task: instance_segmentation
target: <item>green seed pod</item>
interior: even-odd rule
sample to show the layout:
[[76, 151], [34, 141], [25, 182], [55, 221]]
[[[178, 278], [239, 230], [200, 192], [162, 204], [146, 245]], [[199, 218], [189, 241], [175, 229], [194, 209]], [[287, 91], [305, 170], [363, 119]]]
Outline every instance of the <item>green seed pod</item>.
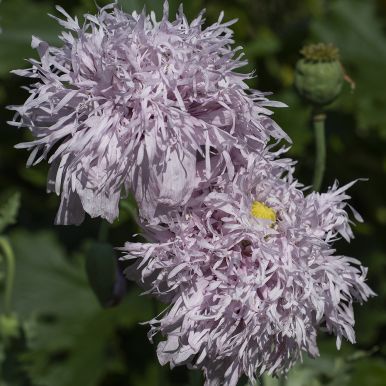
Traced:
[[301, 51], [303, 58], [298, 61], [296, 65], [295, 76], [295, 85], [300, 95], [313, 104], [321, 106], [331, 103], [337, 97], [341, 91], [344, 78], [344, 72], [339, 57], [338, 49], [330, 44], [318, 43], [320, 44], [306, 46]]

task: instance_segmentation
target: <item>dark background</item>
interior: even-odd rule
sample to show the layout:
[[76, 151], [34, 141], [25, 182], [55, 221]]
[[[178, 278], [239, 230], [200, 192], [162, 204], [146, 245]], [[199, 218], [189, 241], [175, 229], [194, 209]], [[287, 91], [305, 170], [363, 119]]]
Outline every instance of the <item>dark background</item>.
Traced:
[[[156, 364], [155, 348], [146, 339], [147, 327], [138, 323], [149, 319], [162, 309], [148, 297], [139, 297], [139, 290], [131, 285], [120, 306], [107, 309], [101, 308], [88, 283], [84, 268], [85, 254], [100, 232], [101, 220], [88, 220], [79, 227], [54, 227], [53, 223], [59, 200], [55, 195], [45, 193], [47, 166], [43, 163], [29, 169], [24, 168], [28, 153], [12, 148], [15, 144], [28, 138], [28, 133], [10, 127], [5, 123], [13, 116], [4, 106], [23, 103], [27, 93], [20, 88], [25, 80], [9, 74], [10, 70], [29, 65], [24, 59], [36, 56], [30, 47], [31, 34], [55, 44], [60, 28], [46, 13], [56, 14], [53, 4], [60, 4], [71, 14], [95, 13], [96, 8], [93, 0], [4, 0], [0, 5], [0, 179], [0, 192], [7, 196], [16, 191], [22, 193], [17, 223], [4, 230], [16, 254], [16, 274], [12, 306], [14, 318], [20, 325], [15, 337], [0, 336], [0, 386], [157, 386], [202, 384], [199, 374], [182, 368], [171, 371]], [[313, 361], [307, 360], [290, 372], [287, 386], [351, 385], [356, 386], [386, 386], [386, 282], [385, 278], [386, 252], [386, 183], [386, 74], [386, 1], [364, 0], [192, 0], [183, 2], [185, 11], [191, 20], [202, 8], [207, 8], [207, 24], [216, 21], [221, 10], [225, 11], [226, 19], [238, 18], [239, 22], [233, 26], [237, 44], [243, 45], [250, 64], [244, 71], [256, 70], [256, 76], [250, 86], [273, 92], [272, 98], [287, 103], [289, 107], [275, 111], [276, 120], [290, 134], [294, 144], [289, 154], [298, 161], [296, 176], [306, 185], [311, 184], [314, 155], [313, 135], [310, 125], [310, 109], [297, 95], [293, 88], [294, 68], [303, 44], [322, 41], [334, 43], [340, 49], [342, 62], [347, 72], [357, 85], [354, 93], [346, 83], [340, 98], [329, 108], [327, 120], [327, 168], [323, 190], [337, 179], [343, 184], [360, 177], [368, 178], [368, 182], [360, 182], [350, 189], [353, 206], [363, 215], [365, 222], [355, 227], [356, 238], [349, 245], [343, 242], [336, 243], [338, 252], [359, 258], [369, 269], [369, 283], [378, 295], [363, 306], [356, 306], [357, 345], [352, 346], [346, 343], [337, 352], [334, 337], [320, 336], [321, 358]], [[131, 204], [126, 202], [122, 208], [120, 218], [108, 230], [108, 241], [114, 246], [122, 246], [137, 229], [131, 215]], [[121, 0], [120, 4], [127, 10], [141, 10], [144, 4], [160, 13], [162, 1]], [[275, 386], [279, 382], [266, 376], [264, 385]], [[179, 2], [170, 0], [171, 14], [175, 13]], [[0, 259], [0, 271], [6, 272], [5, 262]], [[4, 285], [4, 273], [0, 278], [0, 292]]]

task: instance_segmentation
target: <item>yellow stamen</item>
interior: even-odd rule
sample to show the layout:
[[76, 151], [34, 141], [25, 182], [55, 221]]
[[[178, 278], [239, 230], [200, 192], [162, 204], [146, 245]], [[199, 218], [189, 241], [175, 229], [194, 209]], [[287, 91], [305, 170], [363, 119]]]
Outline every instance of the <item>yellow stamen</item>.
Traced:
[[276, 213], [273, 209], [258, 201], [254, 201], [252, 204], [251, 211], [252, 216], [259, 219], [271, 220], [272, 222], [276, 222]]

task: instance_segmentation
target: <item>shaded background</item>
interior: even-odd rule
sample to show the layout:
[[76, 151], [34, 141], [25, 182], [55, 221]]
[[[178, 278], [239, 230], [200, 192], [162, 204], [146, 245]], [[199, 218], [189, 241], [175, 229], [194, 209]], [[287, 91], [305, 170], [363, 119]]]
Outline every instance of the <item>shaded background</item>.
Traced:
[[[0, 192], [5, 200], [14, 192], [21, 192], [21, 204], [16, 223], [4, 231], [15, 251], [17, 263], [12, 308], [19, 327], [12, 338], [0, 332], [0, 386], [158, 386], [203, 384], [199, 374], [180, 367], [172, 371], [157, 365], [155, 349], [146, 339], [147, 327], [138, 323], [149, 319], [162, 309], [148, 298], [138, 296], [139, 292], [134, 286], [128, 285], [127, 294], [118, 306], [106, 309], [101, 307], [90, 287], [85, 271], [85, 257], [96, 239], [106, 230], [99, 220], [88, 220], [80, 227], [54, 227], [53, 222], [58, 205], [58, 196], [45, 194], [47, 165], [42, 164], [30, 169], [24, 168], [28, 153], [12, 148], [17, 143], [28, 139], [28, 133], [7, 126], [6, 121], [12, 118], [12, 114], [4, 109], [6, 105], [23, 103], [27, 93], [20, 88], [26, 80], [9, 74], [9, 70], [27, 66], [25, 58], [36, 57], [30, 46], [31, 34], [56, 44], [59, 27], [46, 13], [56, 14], [53, 4], [60, 4], [71, 14], [94, 13], [96, 8], [93, 0], [4, 0], [0, 5], [0, 170]], [[207, 24], [216, 21], [220, 11], [224, 9], [226, 19], [238, 18], [239, 22], [233, 26], [237, 44], [243, 45], [250, 64], [244, 71], [255, 69], [257, 77], [251, 82], [251, 86], [274, 93], [273, 99], [284, 101], [290, 108], [275, 111], [276, 119], [295, 142], [289, 154], [298, 161], [297, 175], [304, 184], [311, 184], [314, 153], [309, 107], [299, 98], [293, 88], [294, 69], [301, 47], [306, 43], [323, 41], [335, 43], [339, 48], [345, 69], [357, 85], [354, 93], [346, 84], [341, 97], [329, 109], [327, 121], [327, 171], [324, 183], [324, 190], [337, 178], [342, 184], [359, 177], [367, 177], [370, 181], [356, 184], [350, 191], [353, 206], [363, 215], [366, 223], [355, 226], [356, 239], [349, 245], [339, 241], [337, 248], [339, 252], [360, 258], [369, 269], [369, 283], [379, 295], [363, 307], [356, 306], [357, 345], [344, 344], [340, 352], [336, 351], [334, 338], [320, 335], [321, 358], [313, 361], [307, 360], [292, 371], [287, 382], [289, 386], [349, 385], [356, 386], [386, 386], [386, 282], [385, 278], [386, 252], [386, 186], [384, 182], [386, 174], [386, 38], [386, 1], [366, 0], [192, 0], [183, 2], [185, 11], [191, 20], [204, 6], [207, 10]], [[110, 245], [120, 246], [138, 230], [132, 218], [133, 205], [129, 200], [122, 203], [120, 218], [107, 231]], [[122, 7], [127, 10], [141, 10], [144, 4], [160, 13], [162, 1], [120, 0]], [[0, 260], [0, 292], [4, 287], [5, 263]], [[264, 385], [278, 385], [277, 381], [266, 376]], [[171, 14], [177, 9], [179, 1], [170, 0]], [[0, 221], [6, 210], [5, 203], [0, 209]], [[12, 195], [15, 212], [18, 198]]]

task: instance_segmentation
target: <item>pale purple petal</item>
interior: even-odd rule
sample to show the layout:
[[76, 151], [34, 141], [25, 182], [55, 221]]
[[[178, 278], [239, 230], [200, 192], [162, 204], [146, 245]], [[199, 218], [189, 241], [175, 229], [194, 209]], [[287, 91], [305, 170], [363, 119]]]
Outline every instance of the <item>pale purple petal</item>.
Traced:
[[[28, 167], [46, 159], [52, 164], [49, 186], [61, 197], [61, 204], [57, 219], [57, 223], [80, 223], [84, 211], [93, 217], [101, 216], [111, 222], [118, 216], [118, 201], [130, 191], [135, 193], [143, 218], [161, 215], [169, 208], [184, 204], [198, 185], [209, 183], [221, 173], [232, 174], [237, 167], [229, 154], [237, 149], [244, 164], [251, 152], [260, 152], [271, 138], [289, 140], [288, 136], [271, 120], [269, 106], [281, 107], [281, 103], [269, 101], [263, 93], [248, 88], [245, 82], [250, 76], [235, 71], [246, 64], [237, 47], [233, 47], [233, 32], [229, 27], [235, 22], [217, 22], [205, 28], [202, 13], [189, 24], [181, 8], [174, 21], [168, 21], [168, 4], [165, 2], [163, 19], [157, 22], [153, 14], [123, 13], [115, 3], [101, 9], [97, 15], [85, 15], [86, 22], [82, 25], [61, 8], [57, 8], [64, 19], [55, 18], [65, 30], [60, 37], [63, 45], [55, 47], [34, 37], [31, 44], [39, 54], [40, 60], [30, 59], [31, 69], [14, 71], [18, 75], [30, 78], [29, 97], [22, 106], [11, 106], [16, 112], [13, 125], [30, 129], [36, 140], [16, 146], [31, 150]], [[81, 214], [73, 211], [74, 202], [83, 204]], [[225, 163], [226, 167], [211, 169], [213, 156], [217, 165]]]
[[[339, 236], [353, 237], [346, 209], [347, 190], [351, 183], [339, 189], [336, 183], [327, 193], [312, 193], [305, 197], [303, 188], [293, 177], [293, 161], [277, 158], [269, 151], [264, 157], [258, 156], [250, 160], [248, 168], [239, 170], [233, 180], [221, 179], [207, 191], [167, 218], [168, 222], [157, 227], [147, 223], [142, 224], [152, 243], [125, 243], [125, 258], [135, 263], [126, 273], [128, 277], [138, 282], [145, 290], [170, 304], [165, 313], [150, 322], [150, 338], [159, 332], [166, 339], [158, 344], [157, 353], [161, 364], [183, 365], [204, 370], [207, 385], [235, 386], [242, 375], [247, 375], [252, 383], [259, 373], [285, 374], [305, 353], [314, 358], [319, 355], [316, 339], [320, 327], [337, 336], [337, 348], [343, 338], [355, 343], [353, 301], [364, 302], [374, 294], [365, 282], [367, 270], [356, 259], [335, 254], [332, 244]], [[256, 200], [275, 210], [276, 221], [271, 223], [253, 216], [250, 209]]]

